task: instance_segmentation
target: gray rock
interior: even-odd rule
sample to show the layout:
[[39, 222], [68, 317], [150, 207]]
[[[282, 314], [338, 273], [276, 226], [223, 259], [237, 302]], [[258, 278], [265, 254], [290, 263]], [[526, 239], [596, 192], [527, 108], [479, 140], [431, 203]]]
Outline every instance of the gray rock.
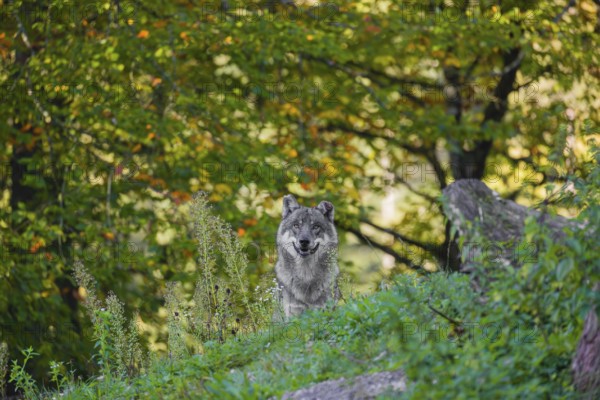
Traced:
[[399, 370], [360, 375], [353, 378], [342, 378], [321, 382], [310, 387], [287, 393], [282, 396], [282, 400], [288, 399], [305, 400], [339, 400], [370, 399], [385, 393], [397, 392], [406, 390], [406, 378], [404, 373]]
[[[453, 226], [457, 229], [459, 236], [464, 237], [466, 243], [462, 250], [461, 271], [468, 272], [472, 269], [471, 262], [483, 253], [484, 258], [490, 262], [518, 267], [524, 261], [517, 258], [520, 254], [517, 247], [524, 234], [524, 227], [526, 218], [532, 216], [550, 229], [555, 240], [559, 240], [565, 236], [564, 228], [568, 226], [573, 228], [577, 227], [572, 221], [560, 216], [552, 216], [546, 213], [520, 205], [512, 201], [501, 198], [499, 194], [493, 191], [482, 182], [474, 179], [467, 179], [454, 182], [443, 190], [445, 200], [444, 207], [445, 213]], [[535, 248], [522, 248], [526, 253], [535, 251]]]

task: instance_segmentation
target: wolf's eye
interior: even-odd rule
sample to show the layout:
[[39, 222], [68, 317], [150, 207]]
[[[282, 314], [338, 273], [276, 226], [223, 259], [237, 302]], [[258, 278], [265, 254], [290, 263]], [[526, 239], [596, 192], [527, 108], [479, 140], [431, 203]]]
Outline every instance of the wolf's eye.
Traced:
[[314, 231], [318, 231], [320, 230], [320, 226], [316, 224], [312, 226], [312, 228]]
[[298, 223], [294, 223], [293, 226], [293, 228], [297, 230], [298, 228], [299, 230], [300, 226]]

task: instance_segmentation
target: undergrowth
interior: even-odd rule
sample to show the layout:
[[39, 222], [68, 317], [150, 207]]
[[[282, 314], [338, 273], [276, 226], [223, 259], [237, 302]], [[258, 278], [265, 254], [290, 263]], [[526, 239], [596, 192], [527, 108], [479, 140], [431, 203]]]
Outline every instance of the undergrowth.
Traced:
[[[598, 167], [586, 177], [573, 180], [577, 193], [565, 197], [563, 201], [581, 205], [583, 210], [578, 219], [587, 229], [567, 233], [566, 245], [554, 241], [548, 231], [533, 220], [527, 222], [524, 240], [536, 244], [536, 257], [519, 265], [493, 269], [483, 260], [474, 260], [482, 292], [468, 275], [439, 273], [422, 276], [407, 274], [394, 277], [382, 290], [370, 296], [347, 297], [347, 303], [335, 309], [313, 310], [285, 323], [271, 323], [271, 317], [277, 293], [269, 282], [258, 291], [249, 288], [243, 276], [246, 262], [241, 245], [227, 224], [212, 214], [204, 195], [195, 196], [192, 208], [199, 251], [199, 274], [194, 293], [185, 293], [177, 282], [169, 282], [165, 289], [169, 352], [167, 357], [159, 358], [142, 352], [135, 314], [127, 320], [124, 306], [113, 293], [101, 300], [96, 292], [94, 279], [81, 263], [76, 264], [76, 280], [87, 292], [85, 307], [93, 325], [98, 376], [85, 382], [77, 382], [61, 363], [50, 364], [52, 388], [38, 389], [26, 370], [27, 363], [36, 355], [31, 348], [24, 351], [22, 366], [14, 360], [9, 378], [26, 398], [59, 397], [70, 399], [89, 398], [213, 398], [260, 399], [278, 395], [320, 381], [379, 371], [403, 369], [407, 380], [407, 390], [395, 397], [440, 399], [495, 398], [568, 399], [577, 397], [572, 384], [571, 361], [582, 330], [584, 315], [599, 300], [592, 287], [600, 278], [595, 238], [600, 224]], [[6, 370], [6, 348], [0, 346], [0, 375]]]
[[[165, 307], [167, 311], [168, 345], [168, 360], [173, 361], [204, 353], [206, 348], [217, 343], [221, 344], [239, 335], [253, 334], [268, 327], [277, 303], [278, 290], [274, 281], [264, 281], [252, 291], [245, 274], [248, 262], [243, 245], [229, 225], [219, 217], [213, 214], [205, 193], [197, 193], [191, 203], [191, 217], [194, 222], [194, 235], [197, 241], [199, 272], [194, 292], [190, 294], [186, 293], [178, 282], [167, 282], [165, 286]], [[114, 395], [116, 390], [131, 390], [129, 383], [132, 378], [146, 374], [154, 356], [144, 352], [137, 323], [138, 317], [137, 311], [127, 320], [124, 305], [112, 291], [102, 301], [96, 290], [97, 282], [80, 260], [74, 264], [74, 277], [78, 285], [85, 289], [86, 297], [83, 305], [92, 324], [96, 353], [91, 357], [97, 367], [98, 377], [81, 390], [80, 394], [94, 397]], [[40, 398], [48, 390], [37, 390], [33, 379], [27, 374], [25, 366], [36, 354], [31, 348], [23, 351], [25, 358], [22, 365], [14, 361], [10, 379], [26, 398]], [[50, 366], [50, 381], [56, 385], [55, 389], [63, 395], [68, 395], [76, 385], [73, 376], [60, 372], [65, 368], [62, 363], [52, 362]], [[6, 352], [3, 346], [0, 350], [0, 374]]]

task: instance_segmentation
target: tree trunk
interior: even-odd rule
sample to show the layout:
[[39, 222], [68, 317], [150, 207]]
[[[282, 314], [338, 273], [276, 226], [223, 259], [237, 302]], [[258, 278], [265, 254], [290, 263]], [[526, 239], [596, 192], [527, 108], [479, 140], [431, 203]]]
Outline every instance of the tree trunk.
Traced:
[[[592, 400], [600, 398], [600, 327], [596, 307], [593, 307], [587, 314], [582, 335], [580, 339], [572, 365], [575, 388], [583, 394], [583, 398]], [[600, 291], [600, 284], [596, 283], [594, 290]]]

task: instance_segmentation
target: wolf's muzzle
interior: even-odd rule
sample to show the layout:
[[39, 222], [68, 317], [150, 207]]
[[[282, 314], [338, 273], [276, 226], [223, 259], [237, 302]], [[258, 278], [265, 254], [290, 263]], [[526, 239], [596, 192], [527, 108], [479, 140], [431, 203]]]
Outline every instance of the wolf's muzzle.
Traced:
[[295, 243], [292, 243], [294, 248], [296, 251], [300, 256], [305, 257], [309, 255], [314, 254], [317, 250], [320, 244], [318, 243], [316, 244], [314, 248], [310, 249], [307, 248], [307, 249], [298, 248]]

